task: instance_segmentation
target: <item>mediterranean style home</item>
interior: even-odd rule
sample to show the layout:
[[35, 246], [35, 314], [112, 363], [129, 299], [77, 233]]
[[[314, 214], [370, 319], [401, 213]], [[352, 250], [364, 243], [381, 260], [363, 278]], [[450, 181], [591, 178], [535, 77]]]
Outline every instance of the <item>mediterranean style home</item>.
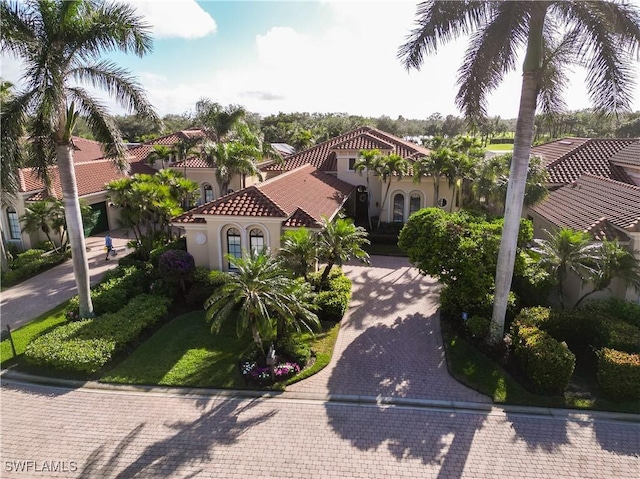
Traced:
[[[545, 232], [564, 227], [589, 233], [595, 241], [616, 240], [635, 254], [640, 260], [640, 139], [604, 139], [566, 138], [534, 147], [531, 153], [541, 157], [549, 175], [550, 195], [543, 201], [524, 212], [533, 222], [535, 238], [546, 238]], [[640, 303], [640, 292], [626, 286], [622, 281], [616, 280], [607, 291], [596, 293], [593, 297], [613, 296]], [[578, 277], [574, 275], [568, 281], [565, 293], [569, 303], [574, 302], [591, 289], [589, 285], [583, 285]]]
[[227, 254], [239, 256], [244, 251], [265, 247], [276, 252], [280, 246], [280, 240], [285, 231], [303, 226], [310, 229], [319, 229], [323, 216], [332, 219], [343, 209], [360, 223], [365, 224], [369, 215], [379, 217], [385, 223], [404, 223], [412, 213], [422, 208], [437, 205], [448, 210], [456, 210], [458, 206], [451, 204], [452, 189], [445, 178], [439, 178], [439, 199], [434, 196], [435, 187], [432, 178], [425, 178], [416, 184], [411, 175], [401, 178], [393, 177], [389, 180], [386, 202], [384, 196], [388, 186], [372, 173], [367, 181], [367, 172], [358, 173], [353, 168], [361, 151], [376, 149], [383, 154], [397, 154], [410, 163], [430, 153], [428, 149], [373, 128], [361, 127], [305, 150], [288, 156], [281, 162], [273, 162], [263, 165], [264, 181], [253, 179], [250, 185], [197, 207], [175, 218], [172, 224], [183, 230], [187, 239], [187, 249], [195, 258], [196, 264], [214, 269], [227, 270], [229, 265], [225, 258]]

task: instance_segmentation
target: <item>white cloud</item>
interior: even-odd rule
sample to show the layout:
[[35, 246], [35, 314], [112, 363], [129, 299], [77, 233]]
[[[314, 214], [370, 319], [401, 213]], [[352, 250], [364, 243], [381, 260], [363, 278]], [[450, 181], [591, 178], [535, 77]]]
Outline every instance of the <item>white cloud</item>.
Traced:
[[144, 16], [146, 21], [152, 25], [154, 38], [181, 38], [192, 39], [204, 37], [215, 32], [217, 28], [216, 21], [193, 0], [168, 0], [140, 1], [118, 0], [134, 5], [140, 15]]

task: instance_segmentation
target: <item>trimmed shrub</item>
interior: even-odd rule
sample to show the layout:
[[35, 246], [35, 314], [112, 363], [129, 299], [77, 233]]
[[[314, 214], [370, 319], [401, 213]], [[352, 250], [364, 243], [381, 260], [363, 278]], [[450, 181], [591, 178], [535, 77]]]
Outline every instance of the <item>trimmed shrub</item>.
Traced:
[[491, 319], [483, 316], [473, 316], [466, 321], [465, 322], [465, 328], [468, 335], [472, 338], [476, 340], [482, 340], [488, 336], [490, 328]]
[[551, 312], [550, 308], [540, 307], [533, 307], [531, 308], [526, 308], [522, 309], [516, 317], [515, 321], [524, 325], [540, 327], [547, 321]]
[[186, 304], [189, 306], [203, 306], [205, 301], [212, 295], [215, 290], [227, 282], [229, 277], [228, 273], [216, 270], [210, 271], [204, 267], [196, 267], [192, 284], [185, 298]]
[[24, 355], [29, 364], [85, 376], [95, 373], [111, 360], [115, 354], [134, 344], [141, 333], [167, 314], [169, 299], [146, 295], [140, 295], [133, 299], [117, 313], [104, 315], [98, 318], [79, 321], [63, 325], [50, 332], [35, 339], [27, 346]]
[[606, 331], [606, 335], [608, 339], [606, 346], [609, 348], [629, 353], [640, 353], [640, 328], [621, 320], [613, 318], [609, 318], [603, 321]]
[[10, 270], [6, 272], [2, 272], [2, 285], [8, 287], [23, 281], [66, 261], [71, 255], [70, 251], [59, 253], [47, 253], [40, 249], [31, 249], [19, 254], [10, 262]]
[[553, 339], [550, 335], [534, 326], [529, 326], [519, 323], [515, 323], [512, 329], [512, 335], [515, 355], [524, 373], [531, 382], [536, 392], [544, 394], [561, 394], [566, 388], [573, 373], [575, 365], [575, 356], [569, 349], [565, 343], [561, 343]]
[[[320, 320], [337, 322], [341, 320], [348, 308], [351, 297], [351, 280], [345, 276], [341, 269], [335, 268], [330, 273], [326, 283], [320, 292], [316, 295], [315, 304], [318, 307], [317, 314]], [[321, 275], [320, 273], [314, 273], [308, 278], [313, 287], [318, 288]]]
[[183, 237], [158, 248], [152, 250], [149, 256], [149, 260], [154, 267], [158, 267], [160, 258], [165, 252], [170, 251], [176, 250], [187, 251], [186, 241], [186, 237]]
[[583, 310], [587, 311], [598, 312], [604, 313], [640, 328], [640, 304], [634, 303], [617, 298], [609, 298], [605, 300], [594, 300], [587, 302]]
[[292, 336], [279, 341], [275, 347], [277, 355], [285, 356], [297, 363], [298, 363], [302, 369], [308, 362], [311, 356], [311, 351], [308, 345], [303, 342], [297, 342]]
[[603, 348], [598, 354], [598, 366], [597, 371], [598, 383], [604, 394], [613, 399], [620, 400], [638, 400], [640, 397], [640, 354], [631, 354], [607, 348]]
[[158, 263], [158, 271], [164, 281], [175, 283], [183, 283], [186, 281], [192, 281], [195, 271], [195, 261], [192, 255], [186, 251], [178, 250], [171, 250], [163, 253], [160, 257]]

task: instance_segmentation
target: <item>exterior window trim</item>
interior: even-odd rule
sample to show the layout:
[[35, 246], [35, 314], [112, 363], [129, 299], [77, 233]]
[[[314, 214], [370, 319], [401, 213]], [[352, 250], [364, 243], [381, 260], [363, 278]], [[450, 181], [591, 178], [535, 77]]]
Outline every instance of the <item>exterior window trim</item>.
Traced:
[[21, 229], [20, 224], [19, 217], [15, 208], [9, 205], [6, 210], [6, 215], [7, 219], [10, 238], [12, 240], [21, 240]]
[[[227, 253], [237, 258], [241, 257], [242, 253], [241, 232], [235, 227], [229, 227], [226, 233]], [[237, 238], [237, 244], [235, 243], [232, 245], [230, 241], [231, 238]], [[234, 268], [230, 261], [228, 261], [228, 269], [234, 269]]]
[[[265, 240], [265, 235], [261, 228], [256, 227], [252, 227], [249, 232], [249, 246], [252, 253], [257, 252], [263, 251], [266, 245]], [[254, 238], [261, 238], [261, 245], [254, 245]]]
[[[405, 218], [405, 194], [402, 192], [398, 192], [393, 195], [392, 219], [392, 223], [403, 223]], [[397, 201], [398, 197], [402, 197], [402, 204], [400, 209], [398, 209]], [[399, 216], [395, 215], [398, 210], [400, 212]]]
[[[214, 190], [212, 185], [208, 183], [205, 183], [202, 185], [203, 189], [203, 203], [206, 203], [214, 200], [215, 198]], [[207, 192], [210, 191], [211, 193], [211, 198], [207, 200]]]

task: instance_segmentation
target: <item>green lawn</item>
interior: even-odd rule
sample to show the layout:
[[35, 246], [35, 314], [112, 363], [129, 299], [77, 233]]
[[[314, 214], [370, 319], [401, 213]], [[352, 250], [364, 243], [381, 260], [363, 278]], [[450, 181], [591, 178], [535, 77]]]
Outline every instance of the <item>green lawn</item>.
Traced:
[[487, 145], [486, 150], [491, 151], [512, 151], [514, 146], [513, 144], [489, 144], [491, 145]]
[[568, 392], [563, 396], [550, 397], [537, 395], [528, 391], [522, 386], [505, 370], [451, 330], [444, 322], [442, 328], [448, 367], [450, 374], [459, 381], [467, 386], [492, 398], [493, 402], [498, 403], [546, 407], [554, 407], [588, 409], [635, 413], [640, 412], [640, 401], [620, 402], [614, 402], [599, 398], [584, 398], [579, 395]]
[[[251, 339], [247, 337], [239, 339], [236, 334], [235, 326], [231, 323], [224, 325], [217, 335], [211, 334], [210, 326], [205, 322], [205, 311], [197, 311], [178, 317], [162, 328], [121, 363], [99, 380], [103, 382], [154, 385], [244, 389], [250, 388], [239, 373], [239, 362], [251, 346]], [[302, 372], [301, 375], [310, 375], [328, 364], [337, 334], [338, 326], [325, 333], [320, 333], [312, 343], [312, 347], [318, 351], [316, 362], [311, 368]], [[274, 389], [282, 389], [285, 385], [275, 385]]]
[[[55, 308], [43, 314], [27, 324], [13, 331], [12, 336], [18, 357], [24, 353], [26, 347], [31, 340], [40, 335], [45, 333], [66, 322], [64, 312], [69, 302], [66, 301]], [[9, 339], [5, 339], [0, 344], [0, 361], [3, 368], [9, 363], [15, 361]]]

